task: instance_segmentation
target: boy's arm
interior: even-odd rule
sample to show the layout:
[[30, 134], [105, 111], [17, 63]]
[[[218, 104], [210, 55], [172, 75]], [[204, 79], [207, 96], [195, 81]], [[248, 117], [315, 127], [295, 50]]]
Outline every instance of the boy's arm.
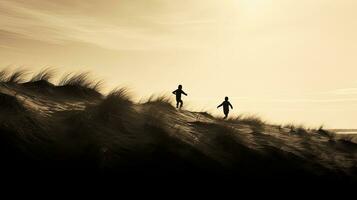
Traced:
[[176, 94], [177, 90], [176, 90], [171, 93]]
[[217, 108], [221, 107], [223, 104], [222, 102], [218, 107], [217, 105]]
[[233, 108], [233, 107], [230, 102], [229, 104], [231, 108], [232, 110]]
[[183, 90], [182, 92], [186, 97], [187, 95]]

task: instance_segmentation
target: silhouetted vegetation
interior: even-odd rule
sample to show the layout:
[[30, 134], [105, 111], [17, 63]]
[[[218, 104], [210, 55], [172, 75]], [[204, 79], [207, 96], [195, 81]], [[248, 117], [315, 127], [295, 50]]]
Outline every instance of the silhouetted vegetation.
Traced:
[[54, 69], [50, 68], [46, 68], [42, 70], [38, 73], [33, 75], [29, 82], [33, 82], [44, 81], [50, 82], [50, 80], [54, 78], [56, 74], [56, 71]]
[[0, 71], [0, 81], [4, 83], [20, 83], [25, 81], [25, 77], [28, 73], [28, 71], [23, 69], [17, 69], [11, 72], [9, 69], [2, 69], [4, 70]]
[[152, 105], [158, 105], [163, 106], [172, 107], [172, 101], [169, 96], [163, 95], [151, 95], [149, 98], [143, 101], [143, 104]]
[[232, 118], [227, 121], [235, 123], [245, 124], [253, 126], [259, 127], [265, 124], [265, 123], [261, 118], [256, 115], [240, 115], [235, 118]]
[[[254, 179], [267, 180], [297, 180], [322, 182], [327, 181], [356, 181], [357, 147], [353, 142], [347, 143], [346, 138], [335, 140], [327, 134], [313, 134], [327, 131], [322, 128], [315, 130], [293, 125], [283, 126], [270, 125], [255, 115], [243, 115], [227, 120], [218, 119], [206, 112], [176, 112], [169, 97], [165, 96], [153, 96], [140, 103], [134, 103], [127, 89], [116, 89], [105, 95], [100, 94], [99, 83], [89, 78], [88, 73], [68, 74], [59, 81], [59, 86], [54, 85], [50, 86], [50, 95], [34, 95], [45, 88], [38, 85], [34, 87], [24, 87], [24, 71], [15, 73], [0, 72], [0, 80], [7, 82], [11, 80], [11, 87], [0, 86], [0, 155], [2, 159], [2, 167], [9, 171], [13, 170], [22, 171], [26, 168], [30, 168], [32, 173], [38, 175], [43, 170], [68, 173], [80, 173], [84, 172], [117, 175], [121, 178], [126, 176], [179, 177], [225, 177], [241, 181]], [[48, 82], [53, 79], [55, 74], [48, 68], [30, 78], [29, 83], [41, 81]], [[88, 98], [89, 90], [99, 95], [94, 98]], [[76, 97], [68, 100], [67, 96]]]
[[69, 73], [63, 76], [60, 80], [58, 85], [61, 86], [65, 87], [78, 88], [82, 88], [94, 91], [95, 92], [99, 93], [103, 84], [103, 81], [99, 80], [97, 81], [90, 79], [89, 74], [88, 72], [85, 72], [76, 74]]
[[6, 69], [4, 69], [0, 71], [0, 81], [1, 83], [6, 82], [8, 73]]

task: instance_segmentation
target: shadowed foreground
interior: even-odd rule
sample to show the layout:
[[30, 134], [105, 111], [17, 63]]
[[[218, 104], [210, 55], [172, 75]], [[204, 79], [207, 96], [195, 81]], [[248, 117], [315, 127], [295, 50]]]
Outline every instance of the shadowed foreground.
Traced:
[[205, 113], [177, 111], [166, 98], [152, 98], [140, 104], [132, 103], [124, 90], [116, 90], [105, 97], [98, 92], [95, 85], [86, 84], [85, 75], [81, 83], [81, 77], [73, 77], [58, 86], [51, 84], [44, 76], [25, 83], [8, 79], [0, 85], [0, 145], [1, 167], [4, 173], [35, 173], [78, 174], [129, 177], [135, 176], [178, 177], [189, 177], [222, 178], [241, 180], [249, 179], [330, 182], [355, 182], [357, 174], [357, 145], [349, 140], [341, 138], [322, 129], [316, 130], [308, 130], [291, 126], [287, 127], [268, 125], [253, 117], [240, 118], [223, 121]]

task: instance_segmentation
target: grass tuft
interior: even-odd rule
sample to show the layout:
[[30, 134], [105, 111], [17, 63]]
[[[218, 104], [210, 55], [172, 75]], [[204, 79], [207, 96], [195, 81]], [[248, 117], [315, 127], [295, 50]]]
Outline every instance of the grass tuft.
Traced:
[[147, 99], [145, 100], [143, 104], [161, 105], [164, 105], [172, 107], [172, 101], [170, 97], [166, 95], [162, 95], [158, 96], [156, 95], [152, 95]]
[[43, 69], [38, 73], [33, 76], [30, 80], [30, 82], [45, 81], [49, 82], [52, 78], [53, 79], [56, 74], [56, 71], [54, 69], [50, 68], [45, 68]]
[[114, 101], [126, 102], [131, 103], [131, 97], [127, 88], [118, 88], [120, 89], [115, 89], [113, 90], [109, 93], [104, 101]]
[[9, 74], [9, 73], [8, 69], [4, 69], [0, 71], [0, 82], [3, 82], [1, 83], [7, 82], [7, 78]]
[[119, 89], [115, 89], [108, 94], [96, 107], [95, 105], [97, 119], [106, 121], [110, 120], [114, 118], [126, 116], [132, 110], [132, 106], [133, 104], [130, 97], [128, 90], [125, 88], [121, 88]]
[[23, 69], [17, 69], [12, 72], [11, 74], [8, 69], [4, 69], [0, 71], [0, 82], [5, 83], [21, 83], [25, 81], [25, 77], [28, 73], [28, 71]]
[[101, 80], [94, 80], [90, 78], [90, 74], [87, 72], [81, 72], [83, 73], [72, 74], [74, 73], [69, 73], [64, 75], [60, 80], [58, 84], [60, 86], [67, 86], [79, 88], [89, 89], [94, 91], [100, 93], [101, 90], [103, 85], [103, 81]]
[[255, 115], [239, 115], [238, 117], [231, 119], [227, 120], [230, 122], [242, 124], [254, 126], [258, 127], [263, 126], [266, 122], [262, 120], [259, 116]]

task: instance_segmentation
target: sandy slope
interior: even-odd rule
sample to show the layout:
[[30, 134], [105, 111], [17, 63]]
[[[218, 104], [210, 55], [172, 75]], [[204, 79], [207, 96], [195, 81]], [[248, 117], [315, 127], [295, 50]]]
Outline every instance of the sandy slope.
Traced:
[[[191, 112], [186, 110], [178, 111], [165, 102], [155, 101], [143, 104], [134, 104], [119, 95], [110, 98], [100, 97], [68, 95], [55, 88], [35, 89], [17, 84], [1, 84], [0, 89], [1, 99], [0, 122], [2, 155], [10, 167], [17, 164], [49, 168], [88, 168], [102, 171], [153, 174], [186, 174], [190, 173], [215, 174], [219, 176], [232, 176], [262, 178], [307, 178], [326, 180], [355, 180], [357, 163], [357, 145], [345, 138], [323, 130], [307, 130], [296, 128], [289, 128], [264, 124], [253, 120], [225, 120], [217, 119], [206, 113]], [[24, 107], [20, 111], [14, 107]]]

